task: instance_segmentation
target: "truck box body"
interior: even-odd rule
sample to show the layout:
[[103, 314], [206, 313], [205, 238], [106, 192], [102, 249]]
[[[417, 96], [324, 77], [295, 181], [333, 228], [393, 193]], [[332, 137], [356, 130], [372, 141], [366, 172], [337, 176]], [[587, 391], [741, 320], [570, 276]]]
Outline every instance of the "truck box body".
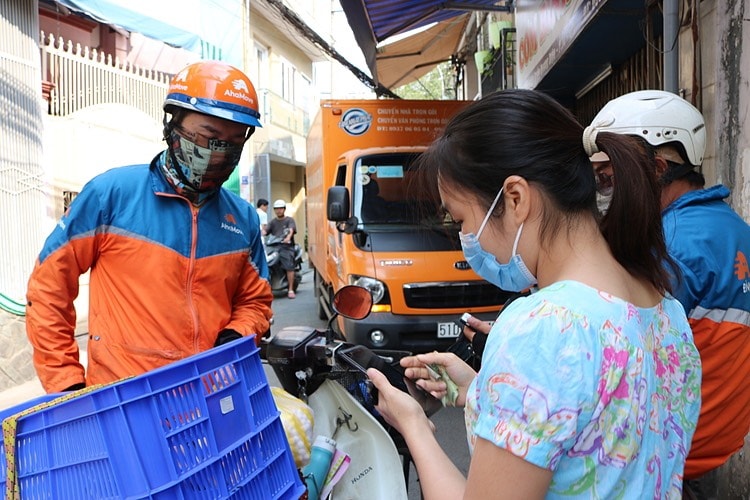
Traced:
[[[321, 319], [331, 314], [330, 299], [335, 291], [347, 284], [361, 284], [371, 289], [375, 298], [382, 292], [382, 297], [365, 320], [339, 322], [348, 341], [382, 349], [402, 349], [421, 352], [444, 348], [453, 343], [460, 330], [456, 320], [467, 311], [483, 319], [494, 320], [508, 294], [478, 277], [464, 260], [458, 236], [458, 227], [446, 225], [444, 216], [410, 184], [413, 162], [445, 126], [451, 116], [467, 105], [467, 101], [367, 100], [324, 100], [309, 132], [307, 143], [307, 209], [309, 261], [314, 270]], [[333, 186], [345, 187], [350, 208], [346, 217], [354, 217], [346, 224], [328, 220], [328, 191]]]

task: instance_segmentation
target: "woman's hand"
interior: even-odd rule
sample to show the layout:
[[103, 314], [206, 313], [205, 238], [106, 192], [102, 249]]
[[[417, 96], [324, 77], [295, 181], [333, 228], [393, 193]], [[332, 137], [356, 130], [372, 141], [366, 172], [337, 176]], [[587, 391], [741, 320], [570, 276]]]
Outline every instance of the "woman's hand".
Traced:
[[378, 403], [375, 407], [388, 424], [396, 428], [398, 432], [405, 436], [407, 432], [422, 429], [428, 429], [434, 433], [434, 425], [428, 418], [423, 409], [416, 400], [406, 393], [397, 388], [392, 386], [384, 374], [375, 368], [369, 368], [366, 373], [378, 392]]
[[[413, 355], [401, 359], [400, 364], [406, 368], [405, 372], [406, 376], [414, 380], [416, 384], [437, 398], [443, 400], [445, 405], [458, 406], [464, 406], [468, 387], [477, 374], [472, 368], [453, 353], [441, 352]], [[442, 372], [439, 379], [434, 376], [436, 371]], [[454, 390], [457, 394], [448, 394]], [[445, 381], [445, 375], [449, 379]], [[431, 371], [428, 366], [432, 367]]]

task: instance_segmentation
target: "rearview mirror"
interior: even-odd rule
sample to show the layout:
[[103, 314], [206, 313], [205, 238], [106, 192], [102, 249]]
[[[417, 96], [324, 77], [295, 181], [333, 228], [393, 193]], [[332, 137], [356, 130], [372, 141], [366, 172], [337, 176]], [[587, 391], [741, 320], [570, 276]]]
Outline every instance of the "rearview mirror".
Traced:
[[358, 320], [363, 319], [369, 315], [373, 302], [372, 296], [368, 289], [354, 285], [347, 285], [338, 290], [333, 298], [332, 305], [334, 312], [351, 319]]
[[329, 221], [341, 222], [345, 221], [349, 218], [350, 208], [350, 201], [348, 188], [344, 186], [333, 186], [329, 188], [327, 195], [327, 217]]

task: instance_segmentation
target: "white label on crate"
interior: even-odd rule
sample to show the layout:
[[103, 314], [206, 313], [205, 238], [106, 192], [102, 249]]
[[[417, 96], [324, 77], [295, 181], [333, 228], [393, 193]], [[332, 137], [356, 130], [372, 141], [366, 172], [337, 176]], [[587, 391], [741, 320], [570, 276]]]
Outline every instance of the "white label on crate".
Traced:
[[220, 402], [220, 406], [222, 414], [226, 414], [230, 412], [234, 411], [234, 405], [232, 396], [228, 396], [226, 397], [221, 399]]

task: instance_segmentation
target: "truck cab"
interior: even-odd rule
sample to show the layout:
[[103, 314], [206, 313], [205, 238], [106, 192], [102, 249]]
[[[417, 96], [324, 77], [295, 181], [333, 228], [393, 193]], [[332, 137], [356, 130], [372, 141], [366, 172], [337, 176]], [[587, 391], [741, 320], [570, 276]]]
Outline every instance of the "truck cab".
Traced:
[[443, 349], [454, 342], [461, 330], [456, 320], [465, 311], [486, 320], [494, 320], [500, 307], [510, 294], [477, 277], [463, 257], [456, 224], [443, 212], [436, 197], [420, 190], [417, 175], [417, 160], [425, 147], [399, 147], [384, 151], [380, 148], [351, 151], [339, 158], [335, 184], [329, 188], [327, 199], [327, 217], [330, 222], [327, 237], [330, 252], [327, 275], [335, 277], [331, 288], [322, 292], [327, 295], [344, 285], [357, 284], [370, 290], [374, 303], [371, 313], [365, 320], [343, 320], [343, 329], [348, 341], [382, 349], [403, 349], [415, 352]]
[[406, 100], [324, 100], [311, 126], [307, 141], [306, 198], [309, 263], [314, 271], [319, 318], [331, 318], [331, 301], [335, 292], [345, 285], [358, 284], [370, 290], [374, 300], [370, 315], [362, 320], [339, 319], [340, 330], [348, 341], [374, 348], [423, 352], [446, 349], [461, 332], [458, 320], [465, 311], [488, 321], [494, 320], [509, 294], [480, 278], [465, 261], [458, 236], [458, 228], [441, 209], [436, 190], [422, 182], [419, 158], [452, 116], [467, 105], [468, 101]]

